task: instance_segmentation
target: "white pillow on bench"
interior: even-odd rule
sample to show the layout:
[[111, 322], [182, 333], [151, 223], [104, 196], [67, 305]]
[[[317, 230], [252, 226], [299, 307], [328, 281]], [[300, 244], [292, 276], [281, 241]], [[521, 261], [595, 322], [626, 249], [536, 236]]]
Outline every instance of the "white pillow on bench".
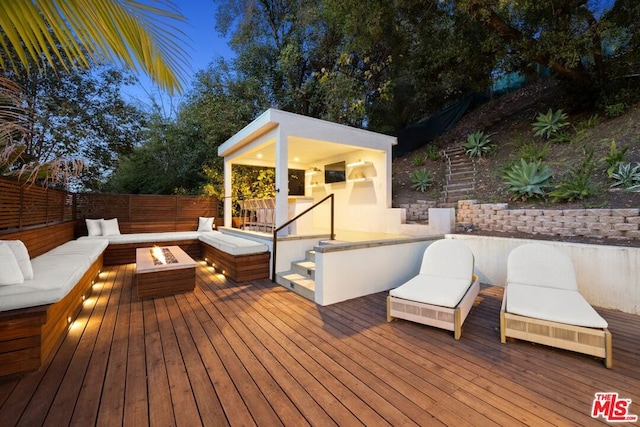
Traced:
[[3, 243], [0, 243], [0, 264], [2, 267], [0, 270], [0, 285], [4, 286], [20, 284], [24, 282], [24, 278], [14, 254], [7, 244]]
[[104, 219], [105, 218], [102, 218], [98, 219], [85, 219], [88, 235], [89, 236], [101, 236], [102, 234], [102, 228], [101, 223]]
[[102, 232], [102, 236], [118, 235], [122, 234], [120, 232], [117, 218], [112, 218], [114, 219], [106, 220], [102, 220], [101, 222]]
[[199, 217], [199, 223], [197, 231], [206, 232], [212, 231], [214, 226], [214, 217]]
[[14, 255], [20, 269], [22, 273], [24, 280], [29, 280], [33, 279], [33, 269], [31, 263], [29, 252], [24, 244], [21, 240], [0, 240], [0, 243], [5, 243], [10, 248]]

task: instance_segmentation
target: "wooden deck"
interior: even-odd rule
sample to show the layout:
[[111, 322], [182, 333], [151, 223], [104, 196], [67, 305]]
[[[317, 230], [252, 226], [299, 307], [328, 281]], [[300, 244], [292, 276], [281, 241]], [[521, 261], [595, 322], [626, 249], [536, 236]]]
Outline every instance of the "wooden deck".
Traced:
[[385, 292], [322, 308], [267, 280], [237, 284], [199, 264], [196, 291], [169, 297], [139, 300], [132, 289], [134, 265], [107, 267], [82, 312], [48, 364], [35, 373], [0, 380], [0, 421], [3, 426], [74, 425], [184, 426], [259, 425], [472, 425], [602, 425], [605, 421], [589, 417], [595, 392], [612, 391], [632, 401], [631, 413], [640, 415], [640, 317], [602, 309], [598, 311], [610, 322], [614, 348], [614, 369], [608, 371], [600, 361], [590, 357], [521, 342], [500, 344], [499, 316], [502, 288], [484, 287], [465, 324], [460, 342], [449, 332], [403, 321], [385, 322]]

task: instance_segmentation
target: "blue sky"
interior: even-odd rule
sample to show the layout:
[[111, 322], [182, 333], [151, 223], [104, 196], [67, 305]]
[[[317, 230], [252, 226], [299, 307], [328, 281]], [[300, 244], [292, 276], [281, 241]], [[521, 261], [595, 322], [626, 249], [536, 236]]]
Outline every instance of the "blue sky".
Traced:
[[[228, 58], [232, 57], [233, 53], [229, 47], [226, 40], [220, 37], [215, 29], [215, 14], [217, 6], [215, 0], [175, 0], [176, 5], [188, 21], [180, 27], [185, 32], [188, 45], [185, 49], [190, 56], [189, 67], [187, 74], [187, 85], [191, 82], [196, 72], [206, 68], [209, 63], [220, 56]], [[124, 88], [123, 93], [133, 103], [139, 102], [145, 105], [149, 104], [150, 94], [164, 98], [168, 102], [166, 94], [160, 93], [158, 89], [143, 72], [137, 75], [140, 83], [133, 87]]]

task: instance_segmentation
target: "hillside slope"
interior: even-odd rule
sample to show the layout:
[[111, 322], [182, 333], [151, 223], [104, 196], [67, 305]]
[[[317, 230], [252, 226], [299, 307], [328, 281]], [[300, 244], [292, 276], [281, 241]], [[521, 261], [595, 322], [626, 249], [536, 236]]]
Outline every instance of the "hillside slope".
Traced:
[[[607, 118], [600, 112], [593, 110], [577, 110], [563, 100], [558, 89], [548, 82], [541, 82], [492, 101], [469, 113], [452, 129], [434, 143], [439, 147], [458, 146], [464, 143], [468, 134], [481, 130], [490, 135], [497, 148], [491, 156], [477, 160], [476, 190], [468, 196], [482, 203], [508, 202], [510, 206], [544, 206], [553, 208], [596, 207], [640, 207], [640, 192], [625, 192], [608, 188], [611, 182], [606, 173], [606, 165], [599, 161], [608, 154], [612, 138], [620, 149], [627, 147], [626, 162], [640, 163], [640, 104], [634, 105], [618, 118]], [[511, 196], [507, 191], [501, 176], [505, 167], [519, 161], [522, 145], [531, 144], [540, 148], [547, 142], [533, 135], [532, 124], [537, 114], [547, 112], [549, 108], [561, 108], [569, 114], [572, 138], [570, 142], [558, 143], [548, 142], [548, 152], [544, 159], [553, 173], [553, 182], [559, 182], [571, 167], [581, 164], [587, 151], [593, 150], [597, 168], [591, 180], [597, 188], [593, 196], [570, 203], [553, 203], [549, 198], [531, 200], [526, 202], [510, 200]], [[425, 158], [426, 146], [393, 161], [393, 206], [420, 200], [431, 201], [440, 200], [444, 176], [444, 162], [425, 160], [423, 166], [416, 166], [416, 157]], [[434, 176], [433, 185], [424, 193], [411, 189], [411, 172], [423, 168], [430, 170]], [[591, 128], [585, 124], [594, 114], [598, 114], [597, 124]]]

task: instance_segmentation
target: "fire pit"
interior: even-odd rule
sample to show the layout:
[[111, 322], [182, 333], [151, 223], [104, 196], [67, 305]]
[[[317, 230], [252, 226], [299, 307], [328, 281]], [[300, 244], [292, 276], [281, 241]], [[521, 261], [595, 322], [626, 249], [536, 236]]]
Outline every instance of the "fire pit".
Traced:
[[197, 263], [178, 246], [156, 247], [150, 248], [136, 248], [136, 271], [137, 293], [138, 297], [155, 297], [171, 295], [177, 293], [191, 291], [195, 288], [195, 270]]

